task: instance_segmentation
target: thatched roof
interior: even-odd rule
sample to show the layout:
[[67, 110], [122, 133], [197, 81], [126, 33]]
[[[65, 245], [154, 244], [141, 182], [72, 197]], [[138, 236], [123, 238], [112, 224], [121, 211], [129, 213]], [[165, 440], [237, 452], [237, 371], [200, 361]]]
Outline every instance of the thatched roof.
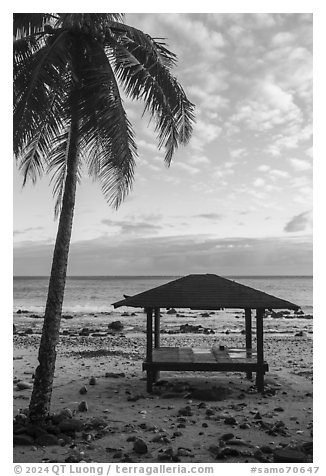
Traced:
[[300, 306], [228, 279], [212, 274], [193, 274], [178, 279], [157, 287], [114, 303], [115, 308], [122, 306], [149, 308], [187, 308], [205, 310], [216, 310], [222, 308], [250, 308], [255, 309], [259, 308], [270, 309], [298, 309]]

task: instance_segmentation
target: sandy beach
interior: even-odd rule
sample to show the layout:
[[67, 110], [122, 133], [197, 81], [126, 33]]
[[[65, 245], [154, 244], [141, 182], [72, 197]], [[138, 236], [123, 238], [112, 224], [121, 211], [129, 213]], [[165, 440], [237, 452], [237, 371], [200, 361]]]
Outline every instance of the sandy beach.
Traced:
[[[35, 434], [24, 440], [20, 437], [23, 432], [16, 420], [14, 431], [14, 462], [128, 462], [140, 463], [179, 462], [189, 463], [274, 462], [288, 454], [284, 449], [294, 451], [300, 461], [312, 462], [312, 321], [308, 319], [265, 319], [265, 358], [269, 365], [269, 371], [265, 376], [266, 387], [263, 395], [257, 393], [253, 381], [247, 380], [242, 373], [184, 373], [162, 372], [159, 383], [151, 395], [146, 392], [145, 374], [142, 370], [146, 344], [144, 329], [144, 318], [139, 312], [127, 319], [130, 324], [133, 316], [139, 327], [125, 325], [121, 331], [113, 332], [108, 330], [108, 325], [116, 316], [100, 315], [67, 316], [62, 321], [61, 335], [58, 351], [51, 412], [70, 422], [70, 430], [53, 435], [53, 441], [38, 440]], [[15, 313], [13, 397], [14, 417], [28, 406], [37, 356], [42, 320], [34, 315]], [[161, 336], [161, 346], [210, 347], [218, 342], [231, 347], [244, 346], [244, 336], [239, 332], [241, 317], [234, 314], [237, 330], [223, 325], [212, 334], [198, 333], [179, 333], [173, 321]], [[181, 319], [179, 324], [199, 322], [188, 315]], [[213, 314], [205, 323], [208, 329], [213, 326], [214, 318]]]

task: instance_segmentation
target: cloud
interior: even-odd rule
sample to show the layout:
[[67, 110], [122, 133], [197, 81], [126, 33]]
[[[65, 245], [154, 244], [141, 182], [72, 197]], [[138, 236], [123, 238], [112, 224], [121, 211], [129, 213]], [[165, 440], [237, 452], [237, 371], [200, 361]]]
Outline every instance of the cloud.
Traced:
[[237, 112], [231, 118], [232, 122], [245, 124], [250, 130], [261, 131], [266, 131], [278, 126], [285, 124], [302, 122], [302, 113], [298, 106], [294, 103], [293, 96], [290, 92], [283, 89], [277, 84], [273, 78], [265, 78], [254, 81], [247, 99], [239, 102]]
[[240, 148], [236, 149], [230, 150], [230, 157], [233, 159], [237, 159], [245, 155], [247, 155], [247, 150], [244, 148]]
[[202, 150], [208, 144], [218, 138], [221, 133], [222, 129], [219, 125], [215, 124], [210, 121], [207, 121], [201, 118], [202, 119], [198, 119], [193, 129], [193, 135], [190, 143], [191, 147], [197, 150]]
[[213, 178], [219, 180], [224, 178], [227, 176], [234, 174], [234, 169], [227, 166], [225, 169], [225, 165], [227, 164], [223, 164], [223, 167], [214, 168], [216, 169], [214, 170], [213, 170], [212, 174], [211, 174]]
[[313, 147], [311, 147], [306, 150], [306, 155], [307, 155], [312, 158], [313, 156]]
[[129, 220], [121, 220], [117, 221], [109, 219], [102, 219], [101, 223], [111, 228], [119, 228], [119, 234], [126, 235], [142, 235], [155, 234], [161, 230], [161, 226], [150, 222], [157, 220], [153, 217], [148, 219], [148, 221], [137, 221], [132, 218]]
[[293, 232], [305, 231], [307, 229], [311, 227], [312, 223], [312, 215], [310, 211], [307, 211], [295, 216], [285, 225], [284, 230], [284, 231], [292, 233]]
[[288, 172], [283, 170], [273, 169], [272, 171], [271, 169], [269, 173], [274, 179], [279, 178], [288, 178], [290, 176]]
[[291, 43], [295, 40], [296, 36], [292, 33], [288, 32], [278, 32], [272, 39], [272, 45], [275, 46], [282, 46], [282, 47], [286, 44]]
[[271, 167], [268, 165], [263, 164], [258, 167], [258, 171], [265, 172], [269, 171]]
[[[214, 273], [222, 275], [293, 274], [311, 274], [312, 266], [312, 244], [310, 238], [264, 238], [260, 239], [248, 238], [229, 238], [221, 239], [204, 236], [142, 237], [111, 237], [104, 236], [94, 240], [72, 243], [69, 260], [68, 275], [159, 275], [182, 275], [190, 273]], [[52, 252], [52, 246], [34, 244], [34, 246], [16, 249], [14, 256], [14, 275], [48, 275], [50, 268], [50, 260]]]
[[[223, 80], [219, 82], [215, 74], [208, 71], [205, 80], [206, 85], [201, 87], [197, 86], [191, 86], [187, 88], [187, 94], [191, 97], [193, 101], [196, 105], [196, 111], [197, 115], [200, 112], [208, 116], [212, 117], [212, 113], [216, 113], [216, 117], [229, 107], [230, 100], [224, 95], [219, 94], [217, 91], [222, 91], [228, 88], [228, 84]], [[210, 77], [214, 78], [214, 82], [213, 80], [212, 83], [209, 81]]]
[[215, 221], [215, 220], [219, 220], [223, 218], [223, 216], [222, 214], [214, 213], [201, 213], [203, 214], [198, 214], [193, 216], [197, 218], [202, 218]]
[[[196, 14], [192, 15], [174, 13], [161, 17], [162, 22], [171, 30], [173, 30], [176, 37], [182, 37], [183, 42], [191, 49], [195, 48], [202, 53], [205, 57], [210, 56], [214, 56], [215, 53], [219, 53], [220, 49], [224, 47], [225, 43], [223, 36], [219, 32], [209, 28], [201, 21], [197, 19]], [[210, 48], [206, 48], [208, 44]]]
[[253, 14], [248, 14], [251, 15], [252, 22], [252, 25], [257, 27], [258, 28], [267, 28], [275, 26], [276, 22], [275, 21], [274, 14], [270, 13], [255, 13]]
[[292, 158], [290, 158], [289, 161], [294, 169], [297, 171], [303, 171], [310, 170], [312, 167], [311, 163], [308, 161], [300, 159]]
[[173, 163], [173, 167], [178, 168], [192, 175], [199, 173], [200, 169], [197, 168], [186, 163], [176, 161], [176, 162]]
[[205, 165], [210, 163], [210, 159], [204, 155], [194, 155], [189, 158], [189, 162], [194, 165]]
[[15, 230], [13, 231], [13, 235], [15, 236], [27, 233], [31, 231], [37, 231], [42, 230], [45, 228], [40, 226], [38, 227], [31, 227], [20, 230]]
[[265, 184], [266, 183], [264, 179], [258, 177], [258, 179], [257, 177], [253, 183], [254, 186], [257, 187], [263, 187]]

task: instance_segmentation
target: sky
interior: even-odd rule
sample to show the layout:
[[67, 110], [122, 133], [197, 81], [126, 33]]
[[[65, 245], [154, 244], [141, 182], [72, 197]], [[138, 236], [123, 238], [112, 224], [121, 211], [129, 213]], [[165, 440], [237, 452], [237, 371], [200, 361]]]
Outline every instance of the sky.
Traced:
[[[169, 49], [178, 55], [178, 66], [172, 70], [191, 101], [195, 104], [196, 122], [191, 142], [177, 151], [169, 169], [164, 164], [164, 150], [158, 151], [156, 136], [148, 116], [142, 117], [143, 104], [124, 99], [125, 108], [135, 130], [139, 156], [132, 191], [117, 211], [109, 207], [101, 193], [100, 186], [84, 176], [78, 190], [68, 269], [68, 275], [180, 275], [205, 272], [231, 276], [248, 275], [312, 275], [312, 50], [312, 13], [137, 13], [126, 15], [126, 22], [154, 37], [165, 38]], [[13, 176], [13, 191], [14, 275], [49, 275], [57, 224], [54, 218], [54, 204], [50, 179], [47, 175], [35, 185], [28, 184], [22, 189], [22, 177], [14, 165]]]

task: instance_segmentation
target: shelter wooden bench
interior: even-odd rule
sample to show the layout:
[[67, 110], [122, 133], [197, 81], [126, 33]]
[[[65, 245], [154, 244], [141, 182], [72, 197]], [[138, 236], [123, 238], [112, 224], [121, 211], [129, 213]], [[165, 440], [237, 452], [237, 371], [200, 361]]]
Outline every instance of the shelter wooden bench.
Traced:
[[[268, 369], [268, 364], [264, 359], [263, 336], [263, 320], [265, 313], [265, 309], [300, 309], [298, 305], [228, 279], [212, 274], [195, 274], [186, 276], [133, 296], [129, 296], [124, 299], [113, 304], [115, 308], [122, 306], [127, 306], [146, 309], [147, 319], [146, 335], [147, 333], [146, 357], [142, 367], [147, 373], [147, 390], [151, 393], [153, 384], [157, 378], [159, 371], [236, 371], [245, 372], [248, 378], [252, 378], [252, 373], [256, 372], [256, 384], [258, 391], [264, 392], [264, 374]], [[198, 349], [160, 346], [160, 308], [187, 308], [196, 310], [245, 309], [245, 348], [239, 349], [218, 346], [211, 349]], [[252, 312], [255, 308], [256, 314], [256, 350], [252, 350]]]
[[194, 348], [162, 347], [153, 349], [152, 358], [151, 362], [147, 361], [143, 362], [143, 368], [147, 373], [147, 391], [151, 392], [153, 384], [157, 379], [159, 371], [170, 371], [231, 372], [245, 372], [247, 376], [251, 377], [252, 372], [261, 373], [263, 374], [268, 371], [268, 365], [265, 360], [262, 365], [257, 364], [257, 352], [250, 349], [242, 348], [228, 348], [224, 346], [213, 346], [211, 349], [207, 348]]

